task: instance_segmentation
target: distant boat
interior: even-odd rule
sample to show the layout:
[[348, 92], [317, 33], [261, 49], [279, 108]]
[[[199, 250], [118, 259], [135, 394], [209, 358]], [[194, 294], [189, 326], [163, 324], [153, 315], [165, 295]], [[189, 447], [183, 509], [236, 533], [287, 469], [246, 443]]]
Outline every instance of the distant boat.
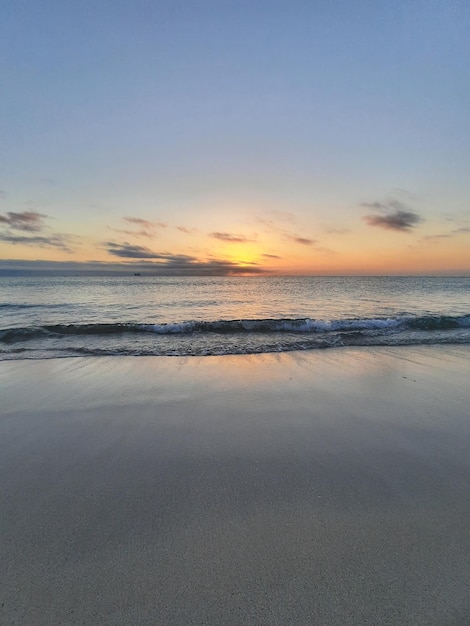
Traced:
[[141, 276], [141, 273], [139, 272], [135, 273], [134, 272], [134, 276]]

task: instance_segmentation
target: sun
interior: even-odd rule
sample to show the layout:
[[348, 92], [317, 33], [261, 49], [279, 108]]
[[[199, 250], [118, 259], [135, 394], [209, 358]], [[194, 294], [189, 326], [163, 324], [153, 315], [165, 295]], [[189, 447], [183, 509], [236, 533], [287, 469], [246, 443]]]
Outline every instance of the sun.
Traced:
[[234, 263], [239, 266], [248, 268], [259, 264], [260, 258], [260, 254], [256, 246], [245, 244], [233, 246], [226, 250], [227, 257]]

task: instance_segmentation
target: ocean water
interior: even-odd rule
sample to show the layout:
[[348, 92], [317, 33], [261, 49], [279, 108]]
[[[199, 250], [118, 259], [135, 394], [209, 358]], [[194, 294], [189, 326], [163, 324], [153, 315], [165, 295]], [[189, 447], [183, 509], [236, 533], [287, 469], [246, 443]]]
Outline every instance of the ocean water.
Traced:
[[152, 277], [130, 276], [123, 277], [0, 277], [0, 360], [105, 355], [172, 355], [176, 356], [241, 354], [373, 345], [470, 344], [470, 277]]

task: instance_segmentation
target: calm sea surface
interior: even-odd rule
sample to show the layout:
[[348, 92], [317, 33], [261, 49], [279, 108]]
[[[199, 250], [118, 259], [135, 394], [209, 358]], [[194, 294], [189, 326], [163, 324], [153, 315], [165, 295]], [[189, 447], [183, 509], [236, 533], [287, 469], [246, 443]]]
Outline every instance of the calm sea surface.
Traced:
[[276, 352], [357, 345], [398, 345], [452, 343], [470, 343], [470, 277], [276, 277], [229, 278], [223, 277], [133, 277], [0, 277], [0, 360], [93, 355], [196, 355]]

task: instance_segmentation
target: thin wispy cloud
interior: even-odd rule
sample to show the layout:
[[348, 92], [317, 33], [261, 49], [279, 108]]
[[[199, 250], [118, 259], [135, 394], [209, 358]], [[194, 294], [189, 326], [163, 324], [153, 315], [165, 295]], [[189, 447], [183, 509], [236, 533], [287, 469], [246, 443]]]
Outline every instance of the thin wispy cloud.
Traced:
[[422, 241], [426, 241], [428, 242], [433, 241], [437, 241], [443, 239], [447, 239], [451, 238], [452, 234], [436, 234], [432, 235], [423, 236]]
[[157, 227], [162, 228], [166, 228], [167, 224], [163, 222], [159, 221], [151, 221], [135, 217], [127, 216], [122, 218], [129, 223], [139, 225], [145, 228], [153, 228]]
[[237, 234], [224, 232], [213, 232], [209, 234], [209, 236], [216, 239], [227, 242], [236, 243], [251, 242], [255, 240], [253, 238], [249, 238], [241, 234]]
[[418, 214], [410, 209], [400, 201], [392, 200], [385, 203], [381, 202], [368, 202], [361, 204], [366, 208], [374, 210], [376, 212], [364, 216], [363, 219], [368, 225], [375, 227], [404, 232], [409, 232], [417, 225], [423, 221], [423, 218]]
[[266, 258], [279, 259], [283, 258], [282, 257], [278, 255], [274, 254], [264, 253], [261, 255]]
[[149, 238], [156, 237], [156, 229], [167, 228], [167, 224], [159, 221], [152, 221], [141, 218], [129, 216], [127, 216], [122, 219], [129, 224], [137, 226], [141, 228], [134, 230], [127, 228], [118, 228], [109, 226], [108, 228], [114, 232], [133, 237], [144, 237]]
[[8, 212], [5, 214], [0, 214], [0, 224], [3, 224], [11, 229], [29, 232], [41, 232], [45, 227], [44, 219], [49, 216], [33, 211], [25, 211], [23, 212]]
[[387, 210], [387, 206], [382, 203], [378, 202], [366, 202], [361, 204], [361, 206], [374, 210]]
[[286, 224], [295, 225], [297, 219], [294, 213], [278, 211], [271, 211], [265, 216], [257, 216], [256, 220], [264, 227], [265, 231], [273, 232], [279, 235], [284, 239], [305, 246], [310, 246], [316, 244], [317, 240], [307, 237], [301, 236], [289, 228], [286, 228]]
[[316, 240], [299, 236], [300, 235], [289, 233], [284, 233], [284, 238], [294, 242], [301, 245], [310, 246], [316, 243]]
[[71, 235], [61, 234], [41, 235], [27, 236], [8, 233], [0, 233], [0, 240], [4, 241], [13, 245], [18, 245], [18, 244], [43, 248], [54, 248], [62, 250], [69, 253], [73, 252], [71, 245], [74, 239]]
[[447, 233], [439, 233], [425, 236], [421, 239], [424, 241], [430, 241], [444, 239], [448, 239], [459, 236], [459, 235], [466, 234], [470, 233], [470, 227], [460, 227], [452, 230]]
[[115, 228], [111, 228], [112, 231], [121, 234], [130, 236], [145, 237], [152, 237], [155, 233], [144, 230], [138, 230], [140, 231], [132, 230]]
[[183, 226], [177, 226], [176, 229], [186, 234], [189, 234], [194, 233], [198, 231], [199, 230], [195, 228], [191, 228]]
[[407, 205], [400, 201], [395, 199], [392, 199], [385, 202], [376, 201], [372, 202], [363, 202], [361, 206], [363, 206], [366, 208], [388, 212], [393, 210], [398, 211], [403, 211], [408, 209]]
[[155, 232], [152, 230], [149, 231], [144, 229], [140, 230], [134, 230], [114, 228], [109, 227], [111, 231], [121, 234], [128, 235], [126, 236], [146, 237], [150, 238], [155, 236]]

